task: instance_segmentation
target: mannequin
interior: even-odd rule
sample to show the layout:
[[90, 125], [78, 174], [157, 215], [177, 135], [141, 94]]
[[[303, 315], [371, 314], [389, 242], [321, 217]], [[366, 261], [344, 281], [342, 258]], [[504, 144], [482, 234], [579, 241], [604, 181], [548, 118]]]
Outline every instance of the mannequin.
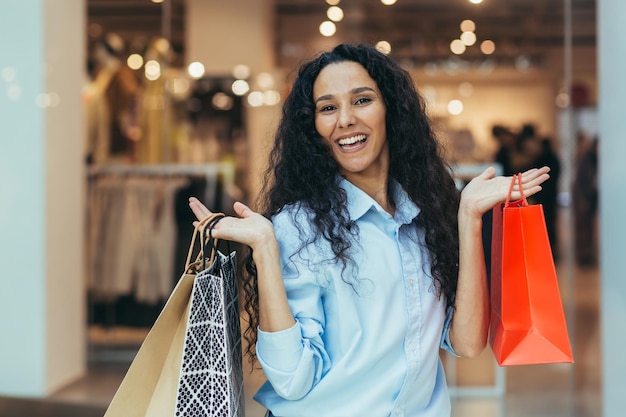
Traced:
[[139, 143], [137, 156], [139, 161], [145, 163], [165, 163], [178, 161], [177, 152], [179, 147], [187, 141], [184, 123], [176, 115], [175, 107], [178, 101], [184, 102], [187, 97], [188, 88], [179, 88], [183, 81], [188, 82], [178, 71], [170, 67], [173, 53], [169, 42], [165, 38], [158, 37], [151, 40], [144, 54], [145, 62], [156, 61], [160, 67], [159, 76], [154, 79], [143, 78], [141, 103], [140, 122], [142, 137]]
[[137, 126], [137, 96], [139, 92], [139, 85], [133, 73], [120, 59], [125, 49], [123, 39], [114, 33], [108, 33], [96, 43], [92, 52], [96, 75], [85, 91], [85, 100], [87, 104], [88, 129], [87, 150], [92, 154], [87, 156], [96, 164], [121, 162], [122, 163], [133, 162], [135, 158], [136, 141], [141, 137], [140, 132]]

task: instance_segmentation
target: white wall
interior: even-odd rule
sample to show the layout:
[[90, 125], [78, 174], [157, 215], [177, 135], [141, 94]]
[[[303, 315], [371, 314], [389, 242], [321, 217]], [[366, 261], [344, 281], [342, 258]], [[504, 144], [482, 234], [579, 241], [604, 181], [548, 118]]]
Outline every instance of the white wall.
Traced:
[[44, 81], [41, 75], [44, 60], [42, 40], [43, 36], [43, 9], [38, 1], [11, 2], [0, 14], [0, 37], [3, 51], [0, 55], [0, 140], [2, 144], [0, 155], [0, 276], [2, 288], [0, 295], [0, 332], [3, 338], [0, 347], [0, 393], [39, 393], [45, 390], [45, 374], [42, 370], [45, 364], [45, 325], [43, 321], [45, 314], [45, 221], [44, 217], [45, 195], [44, 135], [45, 123], [44, 112], [36, 106], [36, 98], [44, 88]]
[[602, 350], [603, 372], [603, 417], [619, 417], [624, 415], [624, 395], [626, 391], [626, 362], [623, 351], [626, 343], [626, 262], [624, 238], [626, 234], [626, 219], [623, 214], [626, 203], [626, 165], [624, 161], [626, 154], [626, 115], [624, 103], [626, 96], [626, 78], [624, 77], [626, 65], [626, 45], [623, 41], [624, 25], [626, 21], [626, 3], [622, 0], [599, 0], [598, 18], [599, 26], [599, 122], [600, 128], [599, 139], [600, 157], [599, 161], [600, 185], [600, 214], [601, 310]]
[[83, 260], [83, 220], [84, 216], [83, 195], [83, 185], [85, 177], [82, 164], [84, 152], [83, 106], [81, 99], [81, 89], [85, 65], [85, 36], [84, 23], [86, 11], [83, 0], [64, 0], [62, 8], [56, 0], [45, 0], [45, 39], [46, 91], [54, 101], [54, 94], [58, 94], [60, 104], [45, 109], [46, 203], [45, 221], [46, 227], [46, 294], [47, 384], [48, 390], [60, 387], [83, 373], [86, 367], [86, 305]]
[[65, 0], [62, 7], [54, 0], [17, 0], [3, 3], [0, 17], [0, 133], [0, 255], [0, 395], [43, 396], [83, 373], [85, 369], [85, 341], [84, 290], [82, 270], [83, 217], [82, 212], [82, 107], [80, 99], [80, 87], [84, 62], [84, 17], [83, 0]]

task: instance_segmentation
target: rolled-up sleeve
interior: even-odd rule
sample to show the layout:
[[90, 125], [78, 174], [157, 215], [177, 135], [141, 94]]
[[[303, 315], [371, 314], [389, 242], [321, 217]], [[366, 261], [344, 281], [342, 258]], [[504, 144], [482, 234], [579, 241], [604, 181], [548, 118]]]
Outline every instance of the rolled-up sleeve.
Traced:
[[304, 397], [321, 379], [329, 359], [322, 347], [313, 340], [302, 336], [302, 325], [298, 322], [293, 326], [285, 331], [269, 333], [258, 330], [257, 356], [267, 378], [278, 395], [289, 400], [296, 400]]
[[454, 313], [454, 306], [450, 306], [447, 308], [446, 317], [444, 323], [440, 344], [440, 347], [455, 356], [460, 358], [460, 355], [456, 352], [452, 346], [450, 338], [450, 330]]

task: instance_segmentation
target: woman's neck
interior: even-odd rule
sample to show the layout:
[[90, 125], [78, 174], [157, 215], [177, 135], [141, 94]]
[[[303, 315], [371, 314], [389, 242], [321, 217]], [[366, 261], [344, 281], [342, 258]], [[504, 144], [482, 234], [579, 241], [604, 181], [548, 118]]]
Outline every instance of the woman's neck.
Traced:
[[393, 216], [395, 213], [395, 205], [389, 193], [388, 179], [388, 175], [368, 176], [362, 176], [358, 174], [345, 175], [345, 178], [358, 188], [362, 190], [376, 201], [382, 208]]

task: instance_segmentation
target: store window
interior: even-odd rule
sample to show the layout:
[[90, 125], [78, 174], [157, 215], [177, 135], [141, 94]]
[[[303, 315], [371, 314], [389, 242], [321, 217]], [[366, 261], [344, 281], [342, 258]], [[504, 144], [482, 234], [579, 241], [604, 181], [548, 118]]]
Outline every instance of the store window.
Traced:
[[[544, 365], [500, 369], [488, 349], [476, 360], [460, 360], [443, 356], [453, 398], [454, 416], [598, 415], [600, 404], [597, 241], [597, 168], [596, 73], [595, 0], [444, 1], [440, 0], [359, 1], [277, 0], [273, 1], [274, 71], [289, 82], [298, 63], [339, 42], [369, 42], [393, 56], [410, 72], [424, 98], [460, 185], [492, 163], [506, 176], [539, 163], [552, 163], [553, 182], [539, 200], [546, 208], [556, 265], [576, 361], [575, 365]], [[249, 161], [246, 113], [256, 103], [280, 104], [280, 94], [252, 92], [245, 66], [232, 73], [207, 75], [201, 62], [185, 64], [185, 19], [187, 1], [179, 0], [152, 2], [145, 0], [88, 0], [88, 78], [85, 90], [88, 125], [86, 161], [90, 168], [90, 184], [99, 192], [111, 191], [118, 180], [145, 196], [140, 202], [170, 200], [169, 213], [160, 206], [144, 206], [143, 210], [175, 217], [177, 237], [152, 236], [153, 240], [188, 243], [190, 219], [183, 200], [191, 193], [201, 193], [218, 210], [228, 210], [230, 200], [251, 195], [247, 179]], [[93, 360], [110, 360], [120, 345], [115, 337], [137, 343], [155, 318], [179, 271], [180, 246], [145, 249], [175, 254], [161, 268], [170, 271], [154, 292], [137, 272], [154, 266], [148, 261], [123, 260], [121, 253], [96, 251], [93, 244], [89, 262], [99, 275], [91, 276], [90, 309]], [[102, 255], [117, 260], [127, 279], [110, 286], [102, 275]], [[95, 193], [90, 218], [112, 212], [107, 195]], [[103, 235], [99, 217], [94, 227], [100, 239], [114, 239]], [[158, 187], [146, 191], [142, 176]], [[285, 91], [285, 85], [272, 85], [267, 91]], [[148, 223], [147, 230], [136, 225], [138, 234], [155, 228]], [[130, 355], [137, 345], [130, 342]]]
[[87, 167], [87, 258], [90, 358], [95, 361], [132, 357], [154, 321], [184, 268], [194, 218], [186, 203], [191, 195], [199, 197], [214, 211], [230, 211], [233, 200], [248, 200], [247, 170], [248, 158], [244, 102], [247, 98], [245, 67], [231, 73], [206, 73], [201, 62], [185, 63], [185, 25], [186, 2], [182, 0], [153, 1], [147, 0], [87, 0], [86, 43], [87, 48], [86, 77], [83, 93], [87, 129], [84, 159]]

